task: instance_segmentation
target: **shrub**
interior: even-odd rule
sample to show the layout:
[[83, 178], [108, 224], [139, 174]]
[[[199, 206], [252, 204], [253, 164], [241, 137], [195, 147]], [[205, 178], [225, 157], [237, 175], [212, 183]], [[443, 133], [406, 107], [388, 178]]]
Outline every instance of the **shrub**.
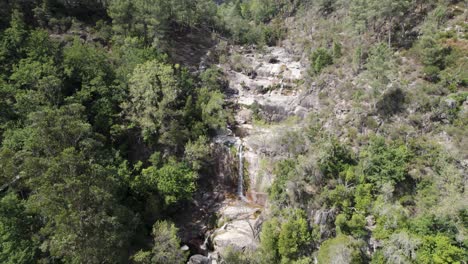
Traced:
[[425, 236], [423, 242], [420, 248], [417, 252], [417, 263], [427, 264], [432, 263], [436, 264], [449, 263], [463, 263], [464, 260], [466, 260], [466, 255], [462, 249], [452, 245], [450, 239], [442, 235], [438, 235], [434, 236]]
[[153, 248], [149, 251], [145, 251], [141, 250], [134, 255], [133, 255], [132, 259], [135, 263], [139, 264], [156, 263], [156, 264], [163, 263], [184, 263], [187, 258], [187, 253], [182, 251], [179, 249], [181, 241], [177, 236], [178, 229], [176, 228], [174, 224], [166, 221], [157, 221], [153, 226], [152, 234], [154, 241]]
[[407, 174], [407, 169], [410, 156], [410, 150], [404, 145], [393, 143], [388, 144], [383, 137], [376, 137], [371, 140], [370, 145], [361, 154], [361, 160], [360, 162], [366, 179], [370, 181], [376, 185], [377, 189], [380, 189], [384, 184], [389, 183], [393, 185], [398, 182], [404, 180]]
[[384, 43], [379, 43], [371, 48], [369, 51], [369, 55], [366, 63], [366, 67], [371, 77], [379, 83], [385, 85], [389, 83], [394, 77], [397, 66], [393, 54], [393, 50]]
[[182, 200], [190, 199], [192, 194], [196, 189], [196, 185], [197, 173], [192, 170], [184, 163], [171, 160], [169, 162], [160, 168], [152, 166], [142, 170], [142, 175], [137, 177], [135, 181], [135, 187], [139, 190], [147, 190], [154, 191], [155, 188], [159, 194], [163, 195], [164, 199], [166, 205], [171, 205]]
[[323, 48], [319, 48], [312, 53], [310, 57], [311, 69], [314, 74], [318, 74], [327, 66], [333, 64], [333, 58], [326, 49]]
[[336, 58], [340, 58], [342, 55], [342, 47], [340, 43], [335, 41], [333, 44], [333, 57]]
[[260, 236], [261, 246], [261, 250], [265, 260], [270, 263], [275, 263], [279, 260], [278, 243], [278, 239], [280, 231], [280, 225], [276, 217], [272, 219], [263, 223], [262, 227], [262, 231]]
[[424, 66], [423, 70], [423, 74], [425, 79], [431, 82], [437, 82], [439, 79], [440, 68], [436, 66], [432, 65], [427, 65], [429, 66]]
[[286, 182], [295, 174], [296, 170], [296, 165], [295, 161], [291, 160], [284, 160], [277, 163], [274, 170], [275, 180], [272, 184], [268, 191], [269, 195], [269, 198], [275, 201], [282, 203], [286, 203], [288, 199], [285, 190]]
[[423, 72], [426, 79], [432, 82], [436, 82], [440, 80], [439, 75], [441, 70], [444, 70], [447, 64], [448, 57], [451, 53], [451, 48], [441, 46], [437, 40], [429, 36], [427, 36], [422, 38], [419, 42], [417, 46], [419, 56], [422, 63], [424, 65]]
[[318, 263], [363, 263], [363, 258], [360, 249], [362, 243], [360, 241], [356, 240], [351, 237], [343, 235], [340, 235], [335, 238], [329, 239], [324, 242], [320, 248], [318, 252]]
[[341, 144], [337, 139], [331, 139], [322, 146], [321, 147], [322, 150], [319, 154], [319, 159], [318, 161], [321, 172], [328, 178], [336, 178], [349, 167], [349, 165], [355, 164], [352, 152], [346, 146]]
[[304, 211], [296, 210], [293, 216], [289, 218], [286, 222], [282, 223], [281, 228], [278, 239], [278, 251], [282, 258], [282, 263], [288, 263], [292, 260], [298, 259], [302, 255], [304, 254], [305, 249], [309, 244], [311, 240], [311, 236], [308, 229], [308, 225]]

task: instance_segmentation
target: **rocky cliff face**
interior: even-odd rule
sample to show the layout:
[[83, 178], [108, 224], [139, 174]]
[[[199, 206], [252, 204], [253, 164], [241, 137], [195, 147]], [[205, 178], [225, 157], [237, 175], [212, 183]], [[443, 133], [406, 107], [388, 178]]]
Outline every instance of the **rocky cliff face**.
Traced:
[[[203, 254], [193, 256], [188, 263], [217, 263], [229, 247], [235, 250], [256, 249], [259, 245], [258, 238], [264, 214], [268, 212], [268, 200], [267, 191], [274, 180], [272, 173], [274, 160], [282, 157], [282, 144], [278, 144], [278, 140], [296, 128], [284, 120], [291, 118], [302, 118], [309, 112], [309, 108], [300, 105], [300, 97], [303, 93], [301, 81], [305, 73], [306, 68], [300, 60], [285, 47], [269, 47], [259, 50], [254, 47], [246, 47], [232, 46], [229, 51], [227, 63], [216, 65], [224, 72], [229, 84], [227, 95], [228, 104], [233, 107], [235, 122], [234, 126], [219, 133], [213, 141], [213, 164], [215, 177], [210, 182], [209, 186], [202, 187], [195, 198], [192, 210], [187, 210], [186, 216], [181, 216], [186, 223], [189, 216], [193, 220], [181, 230], [192, 254]], [[238, 193], [240, 181], [243, 185], [243, 194]], [[239, 181], [240, 174], [243, 180]], [[238, 154], [242, 149], [242, 155]]]
[[[393, 54], [400, 59], [398, 77], [405, 77], [405, 85], [389, 84], [382, 88], [380, 98], [373, 98], [373, 91], [360, 57], [357, 67], [349, 56], [339, 56], [333, 65], [329, 66], [318, 75], [312, 76], [307, 73], [309, 63], [307, 58], [313, 50], [324, 45], [320, 40], [321, 34], [328, 34], [311, 16], [288, 18], [286, 22], [289, 36], [280, 46], [258, 49], [252, 46], [231, 46], [222, 64], [217, 65], [224, 73], [229, 83], [227, 100], [234, 110], [235, 123], [228, 132], [216, 137], [215, 142], [223, 149], [216, 155], [218, 159], [216, 176], [228, 195], [210, 211], [217, 215], [217, 226], [208, 233], [211, 246], [211, 256], [223, 255], [228, 247], [240, 250], [258, 248], [258, 234], [269, 207], [267, 191], [274, 181], [273, 166], [275, 161], [286, 158], [284, 153], [301, 153], [301, 146], [294, 142], [295, 138], [287, 136], [302, 128], [300, 120], [317, 112], [317, 126], [339, 140], [348, 142], [357, 153], [363, 142], [360, 138], [379, 133], [390, 137], [422, 135], [429, 135], [456, 154], [455, 140], [442, 129], [435, 129], [437, 123], [448, 124], [449, 119], [444, 109], [455, 109], [459, 107], [462, 115], [466, 114], [468, 105], [466, 101], [460, 106], [451, 98], [441, 99], [440, 106], [434, 106], [443, 110], [426, 112], [420, 117], [415, 114], [428, 97], [418, 100], [422, 80], [415, 60], [398, 53]], [[302, 204], [310, 223], [319, 226], [322, 240], [335, 236], [335, 218], [341, 212], [318, 203]], [[287, 195], [300, 202], [300, 183], [291, 181], [285, 184]], [[243, 167], [243, 196], [235, 193], [239, 188], [239, 167]], [[366, 230], [372, 230], [376, 226], [373, 215], [366, 215]], [[372, 238], [367, 242], [374, 252], [380, 242]], [[460, 150], [463, 159], [458, 166], [466, 171], [466, 153]], [[310, 186], [302, 186], [304, 193], [310, 194], [316, 191]], [[351, 51], [345, 37], [339, 42]], [[243, 153], [241, 158], [236, 151], [241, 144]], [[313, 156], [305, 158], [313, 161], [317, 158]], [[463, 138], [459, 145], [467, 144]]]
[[[228, 98], [236, 106], [235, 113], [236, 126], [233, 132], [218, 136], [215, 141], [219, 145], [231, 146], [231, 153], [219, 156], [223, 161], [219, 163], [218, 178], [225, 182], [227, 178], [231, 184], [239, 178], [239, 167], [243, 167], [244, 185], [244, 192], [243, 196], [228, 197], [218, 211], [218, 227], [210, 236], [214, 251], [222, 255], [229, 247], [239, 250], [248, 249], [254, 249], [258, 247], [258, 237], [262, 221], [262, 214], [268, 205], [267, 190], [273, 181], [272, 172], [272, 162], [282, 150], [278, 148], [277, 141], [285, 132], [295, 128], [286, 124], [268, 125], [262, 124], [262, 120], [269, 122], [283, 121], [291, 117], [303, 118], [309, 109], [297, 105], [300, 83], [306, 68], [296, 58], [283, 47], [269, 47], [261, 51], [257, 50], [253, 47], [231, 47], [229, 62], [218, 66], [224, 71], [229, 83], [229, 90], [233, 91]], [[243, 155], [239, 156], [236, 150], [238, 145], [242, 144]], [[235, 156], [242, 166], [232, 166]], [[222, 159], [231, 159], [230, 163]]]
[[239, 109], [236, 113], [237, 129], [244, 141], [246, 170], [249, 178], [247, 196], [255, 203], [266, 205], [266, 192], [273, 180], [271, 174], [271, 160], [277, 157], [278, 147], [277, 140], [283, 133], [281, 132], [295, 129], [287, 124], [266, 125], [262, 122], [274, 122], [283, 121], [291, 117], [303, 117], [309, 110], [297, 105], [298, 96], [301, 92], [299, 83], [306, 68], [290, 53], [284, 47], [268, 47], [262, 53], [253, 48], [247, 49], [232, 49], [231, 54], [231, 59], [237, 57], [241, 64], [245, 65], [247, 70], [237, 71], [228, 65], [222, 65], [227, 74], [230, 87], [238, 91], [231, 99], [237, 102]]

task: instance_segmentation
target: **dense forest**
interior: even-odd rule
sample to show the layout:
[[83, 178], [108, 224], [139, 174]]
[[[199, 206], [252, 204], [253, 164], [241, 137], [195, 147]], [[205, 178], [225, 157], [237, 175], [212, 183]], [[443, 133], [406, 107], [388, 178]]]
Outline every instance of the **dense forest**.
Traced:
[[[256, 263], [468, 263], [468, 134], [468, 3], [453, 0], [13, 0], [1, 0], [0, 5], [0, 263]], [[265, 187], [266, 199], [256, 212], [259, 232], [252, 247], [218, 249], [215, 244], [202, 252], [187, 241], [188, 231], [181, 212], [201, 212], [198, 201], [218, 183], [220, 156], [215, 138], [241, 126], [238, 115], [249, 111], [249, 125], [267, 130], [273, 142], [259, 161], [260, 172], [275, 179]], [[268, 49], [285, 46], [305, 70], [300, 79], [287, 82], [282, 68], [278, 85], [258, 88], [258, 94], [297, 94], [302, 108], [308, 98], [313, 102], [305, 115], [285, 114], [275, 106], [258, 103], [242, 104], [231, 99], [244, 95], [232, 91], [229, 72], [247, 75], [254, 80], [259, 73], [241, 52], [249, 50], [267, 57], [269, 65], [277, 65], [277, 58], [269, 58]], [[205, 216], [210, 234], [226, 225], [226, 219], [210, 211]], [[243, 160], [232, 162], [234, 180], [245, 166], [247, 181], [258, 178], [248, 173], [249, 163]], [[223, 187], [225, 200], [236, 195], [236, 187], [231, 183]], [[244, 150], [229, 145], [232, 160]], [[213, 251], [220, 255], [216, 259], [208, 258]], [[255, 89], [241, 82], [250, 93]], [[245, 183], [246, 190], [258, 187]], [[189, 257], [202, 254], [198, 261]]]

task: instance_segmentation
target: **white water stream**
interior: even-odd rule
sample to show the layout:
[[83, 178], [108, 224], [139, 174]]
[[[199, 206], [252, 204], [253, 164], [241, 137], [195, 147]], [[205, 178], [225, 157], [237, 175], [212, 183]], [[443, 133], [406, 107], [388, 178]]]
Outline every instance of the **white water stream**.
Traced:
[[239, 166], [238, 167], [238, 186], [237, 193], [238, 191], [238, 196], [243, 200], [245, 199], [244, 194], [243, 186], [244, 182], [243, 175], [243, 149], [242, 140], [239, 144], [238, 151]]

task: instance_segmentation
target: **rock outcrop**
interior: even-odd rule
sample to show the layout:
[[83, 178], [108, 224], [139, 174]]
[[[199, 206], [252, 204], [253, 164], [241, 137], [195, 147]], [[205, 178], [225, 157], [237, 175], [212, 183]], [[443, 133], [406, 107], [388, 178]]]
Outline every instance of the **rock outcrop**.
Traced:
[[[262, 221], [261, 212], [267, 204], [267, 190], [273, 181], [271, 163], [281, 151], [278, 147], [278, 136], [282, 136], [285, 132], [295, 128], [281, 123], [272, 125], [291, 116], [305, 117], [309, 109], [298, 105], [298, 97], [300, 93], [297, 83], [302, 77], [305, 68], [286, 49], [279, 47], [268, 47], [264, 53], [257, 52], [254, 48], [240, 48], [232, 52], [244, 67], [243, 69], [232, 67], [228, 65], [219, 65], [225, 71], [229, 84], [229, 100], [236, 106], [235, 117], [237, 128], [233, 134], [219, 135], [214, 142], [218, 144], [230, 146], [242, 144], [243, 153], [241, 162], [244, 166], [237, 166], [237, 170], [222, 168], [218, 171], [221, 180], [236, 178], [239, 167], [244, 167], [243, 174], [245, 181], [245, 196], [227, 198], [218, 211], [218, 228], [211, 234], [212, 248], [222, 256], [226, 249], [241, 250], [257, 249], [259, 243], [258, 238]], [[272, 124], [268, 126], [256, 126], [254, 120], [260, 118]], [[231, 161], [236, 159], [231, 153], [229, 157]], [[222, 159], [228, 156], [218, 155]]]
[[220, 211], [220, 217], [219, 222], [222, 226], [213, 233], [212, 238], [214, 249], [222, 255], [230, 246], [233, 250], [256, 249], [258, 246], [258, 227], [261, 221], [259, 216], [261, 212], [259, 207], [251, 205], [244, 201], [239, 200], [226, 204]]
[[190, 257], [189, 262], [188, 260], [187, 264], [212, 264], [212, 260], [209, 258], [205, 256], [197, 254]]

